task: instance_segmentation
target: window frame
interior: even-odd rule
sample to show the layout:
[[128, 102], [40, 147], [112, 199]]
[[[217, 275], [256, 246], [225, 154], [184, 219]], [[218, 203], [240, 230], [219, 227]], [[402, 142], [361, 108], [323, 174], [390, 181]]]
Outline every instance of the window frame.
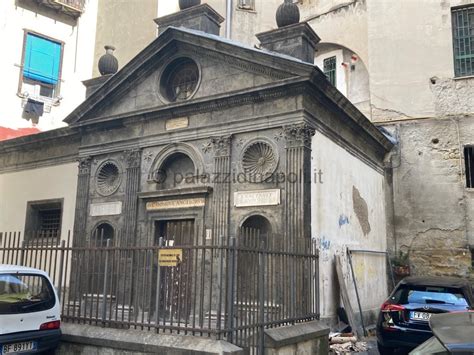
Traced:
[[[457, 61], [456, 54], [457, 35], [457, 31], [459, 27], [455, 27], [455, 23], [456, 19], [455, 14], [457, 12], [473, 9], [472, 10], [474, 14], [474, 3], [470, 4], [457, 6], [451, 8], [451, 21], [452, 37], [453, 59], [453, 64], [454, 78], [463, 78], [470, 77], [474, 76], [474, 45], [471, 49], [471, 53], [468, 55], [472, 56], [471, 72], [463, 74], [457, 72], [457, 68], [456, 61]], [[471, 38], [470, 42], [471, 40], [474, 44], [474, 16], [472, 25], [473, 27], [473, 32], [471, 36], [467, 36], [467, 38]]]
[[[465, 188], [470, 189], [474, 189], [474, 145], [465, 145], [463, 149], [464, 168], [465, 182]], [[471, 154], [466, 154], [468, 149], [471, 150]], [[472, 164], [468, 165], [468, 157], [470, 162], [472, 162]]]
[[[323, 72], [326, 76], [328, 80], [333, 86], [337, 87], [337, 56], [335, 55], [331, 56], [329, 56], [323, 59], [322, 64], [323, 62]], [[327, 61], [333, 61], [334, 67], [334, 68], [327, 72], [325, 70], [325, 65]], [[332, 81], [330, 75], [329, 74], [328, 76], [328, 72], [333, 72], [333, 79]]]
[[[63, 225], [64, 207], [64, 199], [51, 199], [47, 200], [28, 201], [26, 211], [24, 232], [25, 240], [29, 242], [38, 240], [47, 241], [53, 243], [59, 243], [61, 237]], [[49, 237], [39, 236], [38, 232], [41, 226], [38, 220], [38, 213], [41, 209], [42, 206], [51, 206], [53, 205], [59, 205], [61, 211], [60, 213], [59, 226], [57, 235], [53, 237]]]
[[[255, 0], [238, 0], [236, 6], [237, 10], [253, 12], [255, 12]], [[250, 3], [250, 5], [242, 4], [243, 2]]]
[[[65, 42], [29, 29], [23, 29], [23, 39], [21, 61], [18, 88], [17, 92], [18, 96], [23, 97], [23, 87], [25, 80], [30, 81], [33, 83], [37, 83], [41, 86], [47, 86], [49, 85], [53, 87], [53, 94], [50, 98], [49, 96], [34, 95], [30, 98], [37, 99], [53, 99], [59, 96], [61, 88], [62, 76], [64, 53]], [[28, 34], [42, 38], [46, 40], [60, 44], [60, 53], [59, 66], [58, 81], [56, 85], [49, 84], [38, 81], [24, 77], [24, 70], [26, 55], [26, 50]]]

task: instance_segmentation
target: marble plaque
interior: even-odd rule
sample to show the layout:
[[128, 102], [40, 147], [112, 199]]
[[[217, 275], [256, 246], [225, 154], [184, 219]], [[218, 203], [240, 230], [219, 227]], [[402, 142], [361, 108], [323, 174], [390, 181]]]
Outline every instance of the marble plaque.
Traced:
[[104, 203], [94, 203], [90, 205], [90, 216], [103, 216], [120, 215], [122, 212], [122, 204], [121, 200], [116, 202]]
[[168, 130], [173, 130], [183, 128], [187, 128], [189, 124], [189, 121], [187, 117], [180, 117], [182, 118], [178, 118], [168, 119], [165, 124], [165, 129]]
[[263, 206], [280, 205], [280, 189], [268, 189], [266, 190], [240, 191], [234, 193], [234, 206], [238, 207]]
[[201, 207], [205, 205], [205, 198], [191, 198], [187, 199], [168, 200], [164, 201], [153, 201], [147, 202], [146, 207], [148, 211], [164, 210], [173, 209], [178, 209], [194, 207]]

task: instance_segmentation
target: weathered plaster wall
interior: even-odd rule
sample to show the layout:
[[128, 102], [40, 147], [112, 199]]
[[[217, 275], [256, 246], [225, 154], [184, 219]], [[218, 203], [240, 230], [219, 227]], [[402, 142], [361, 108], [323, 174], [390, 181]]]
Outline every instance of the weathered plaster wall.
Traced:
[[[320, 271], [321, 315], [325, 318], [334, 317], [339, 303], [339, 296], [334, 264], [335, 255], [343, 256], [346, 281], [353, 303], [353, 308], [358, 309], [348, 263], [346, 249], [367, 249], [379, 251], [386, 251], [386, 223], [384, 193], [384, 176], [359, 160], [317, 131], [312, 142], [312, 237], [317, 240], [320, 250]], [[373, 310], [380, 306], [387, 294], [386, 281], [386, 262], [384, 256], [359, 254], [353, 258], [355, 272], [364, 311]]]
[[5, 232], [24, 232], [27, 204], [27, 202], [54, 199], [64, 199], [63, 204], [62, 227], [62, 238], [67, 239], [68, 231], [72, 231], [74, 222], [74, 213], [76, 200], [77, 178], [77, 163], [68, 163], [59, 165], [8, 173], [0, 174], [0, 231]]
[[474, 241], [472, 235], [473, 227], [471, 215], [474, 210], [474, 196], [470, 190], [465, 188], [464, 163], [462, 150], [464, 145], [473, 144], [474, 128], [471, 117], [455, 117], [451, 119], [433, 119], [390, 126], [390, 130], [399, 136], [400, 142], [397, 154], [393, 156], [393, 172], [395, 240], [395, 248], [409, 253], [412, 273], [418, 275], [445, 275], [466, 276], [470, 274], [471, 257], [468, 244]]
[[157, 17], [158, 11], [158, 0], [142, 0], [138, 1], [114, 0], [99, 0], [97, 19], [97, 29], [95, 41], [93, 77], [100, 76], [97, 65], [99, 59], [105, 52], [104, 45], [112, 45], [116, 47], [115, 55], [119, 62], [119, 68], [125, 66], [129, 61], [149, 44], [157, 36], [156, 24], [152, 20]]
[[[378, 0], [367, 2], [368, 20], [368, 35], [370, 66], [370, 83], [372, 94], [372, 113], [374, 122], [408, 118], [431, 117], [439, 114], [463, 113], [473, 113], [473, 104], [460, 103], [456, 98], [463, 98], [466, 102], [474, 94], [471, 79], [462, 79], [456, 83], [451, 80], [454, 76], [451, 13], [451, 7], [471, 3], [469, 0], [450, 0], [437, 1], [427, 0], [413, 1], [409, 0], [395, 1]], [[429, 79], [433, 77], [439, 78], [434, 86]], [[454, 91], [461, 86], [462, 90]]]
[[0, 72], [2, 79], [2, 85], [0, 92], [2, 106], [0, 114], [0, 125], [12, 128], [32, 127], [32, 123], [22, 118], [22, 99], [17, 96], [21, 70], [24, 29], [30, 30], [65, 43], [62, 63], [60, 96], [63, 98], [59, 106], [52, 107], [51, 113], [45, 112], [39, 120], [37, 127], [42, 131], [64, 126], [62, 119], [85, 99], [85, 89], [81, 81], [91, 77], [97, 10], [97, 0], [90, 0], [86, 2], [85, 11], [77, 23], [71, 22], [71, 18], [59, 15], [57, 11], [41, 6], [21, 7], [19, 0], [5, 0], [0, 2], [0, 30], [3, 48], [7, 48], [0, 57]]

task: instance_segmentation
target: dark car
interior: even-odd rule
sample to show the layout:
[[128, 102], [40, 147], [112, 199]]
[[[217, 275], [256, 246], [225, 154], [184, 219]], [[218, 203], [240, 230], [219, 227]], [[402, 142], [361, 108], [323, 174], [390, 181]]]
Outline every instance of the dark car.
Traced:
[[430, 318], [430, 326], [435, 336], [431, 338], [411, 352], [410, 355], [415, 355], [434, 354], [438, 355], [461, 354], [474, 354], [474, 312], [470, 312], [439, 314]]
[[378, 347], [381, 354], [393, 354], [397, 348], [408, 350], [416, 347], [433, 336], [429, 323], [430, 317], [434, 314], [454, 312], [460, 312], [472, 309], [474, 305], [474, 298], [470, 284], [465, 280], [458, 278], [434, 277], [407, 277], [398, 284], [387, 300], [382, 306], [377, 324], [377, 335]]

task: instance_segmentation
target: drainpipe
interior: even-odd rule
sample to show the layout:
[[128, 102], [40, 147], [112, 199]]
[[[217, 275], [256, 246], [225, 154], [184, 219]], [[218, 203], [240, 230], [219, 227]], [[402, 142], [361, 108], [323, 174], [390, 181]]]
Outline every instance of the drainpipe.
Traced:
[[232, 19], [232, 9], [233, 3], [232, 5], [232, 0], [226, 0], [226, 27], [225, 36], [227, 39], [231, 39]]

